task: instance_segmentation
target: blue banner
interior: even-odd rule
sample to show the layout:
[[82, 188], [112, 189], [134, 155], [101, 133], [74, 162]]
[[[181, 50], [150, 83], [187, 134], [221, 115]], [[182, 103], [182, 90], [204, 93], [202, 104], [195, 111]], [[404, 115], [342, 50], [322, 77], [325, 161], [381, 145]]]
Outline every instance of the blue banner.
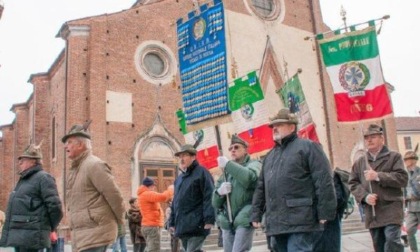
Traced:
[[181, 18], [177, 23], [178, 50], [180, 65], [182, 95], [184, 112], [187, 125], [191, 125], [203, 121], [230, 113], [228, 103], [227, 67], [224, 19], [224, 10], [222, 2], [219, 0], [214, 2], [214, 6], [210, 7], [206, 5], [201, 6], [199, 16], [194, 12], [189, 13], [187, 21], [183, 23]]

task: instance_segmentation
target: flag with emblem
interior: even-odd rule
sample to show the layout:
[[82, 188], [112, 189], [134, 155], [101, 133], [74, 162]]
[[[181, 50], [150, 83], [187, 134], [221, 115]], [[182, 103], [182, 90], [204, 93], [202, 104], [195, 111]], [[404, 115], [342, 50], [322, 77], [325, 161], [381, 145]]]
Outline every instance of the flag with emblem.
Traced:
[[333, 87], [337, 114], [337, 118], [339, 122], [349, 122], [383, 117], [392, 113], [392, 109], [386, 85], [383, 76], [381, 66], [375, 26], [373, 21], [369, 21], [369, 27], [362, 30], [336, 35], [331, 38], [323, 38], [322, 34], [317, 37], [322, 55], [323, 61], [325, 65]]
[[255, 71], [253, 71], [245, 77], [236, 79], [229, 88], [229, 106], [232, 113], [231, 115], [236, 133], [243, 139], [249, 143], [248, 149], [249, 153], [254, 153], [266, 150], [272, 148], [274, 144], [272, 137], [272, 133], [271, 128], [268, 127], [268, 120], [269, 116], [262, 89]]
[[187, 133], [184, 135], [186, 143], [189, 144], [194, 145], [197, 151], [196, 157], [199, 163], [208, 169], [216, 168], [218, 164], [217, 161], [217, 157], [219, 156], [219, 152], [217, 144], [217, 140], [215, 131], [214, 127], [208, 127], [203, 129], [198, 130]]
[[299, 137], [304, 138], [310, 139], [314, 141], [319, 142], [315, 126], [308, 107], [302, 87], [298, 74], [296, 74], [286, 82], [281, 89], [278, 90], [277, 93], [280, 97], [286, 107], [288, 107], [290, 111], [298, 116], [299, 120], [298, 129], [298, 133]]

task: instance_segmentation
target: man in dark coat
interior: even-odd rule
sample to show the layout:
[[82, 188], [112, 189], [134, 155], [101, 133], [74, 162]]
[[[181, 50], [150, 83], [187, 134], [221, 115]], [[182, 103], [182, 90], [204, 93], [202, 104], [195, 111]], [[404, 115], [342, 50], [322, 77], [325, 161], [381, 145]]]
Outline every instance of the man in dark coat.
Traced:
[[179, 158], [179, 166], [182, 173], [175, 181], [175, 190], [173, 202], [171, 208], [171, 214], [169, 226], [170, 231], [174, 232], [175, 236], [180, 238], [185, 252], [192, 252], [201, 251], [204, 242], [215, 222], [215, 211], [211, 203], [214, 186], [213, 178], [206, 168], [200, 165], [196, 159], [197, 152], [193, 146], [189, 145], [184, 145], [179, 152], [174, 155]]
[[6, 215], [6, 220], [0, 241], [0, 246], [11, 247], [15, 247], [15, 251], [20, 252], [32, 252], [51, 247], [50, 235], [57, 227], [63, 216], [61, 203], [54, 178], [42, 169], [41, 161], [42, 157], [40, 147], [40, 145], [36, 146], [32, 144], [27, 147], [22, 155], [18, 159], [20, 178], [14, 190], [10, 195]]
[[127, 212], [127, 216], [129, 225], [130, 235], [131, 241], [134, 247], [133, 250], [135, 252], [142, 252], [145, 250], [146, 246], [146, 241], [141, 232], [141, 223], [142, 217], [139, 209], [138, 206], [137, 198], [131, 198], [129, 201], [130, 207], [128, 211]]
[[276, 143], [275, 147], [266, 156], [253, 198], [253, 208], [251, 220], [254, 227], [260, 227], [263, 214], [265, 213], [266, 223], [266, 232], [271, 238], [272, 246], [275, 251], [313, 251], [314, 241], [313, 232], [322, 231], [325, 221], [335, 219], [336, 209], [336, 200], [332, 172], [327, 158], [319, 144], [305, 139], [298, 139], [297, 134], [297, 117], [287, 109], [281, 109], [277, 115], [270, 119], [270, 125], [273, 129], [273, 138]]
[[375, 251], [379, 252], [386, 251], [398, 252], [399, 251], [404, 251], [404, 247], [401, 242], [400, 238], [401, 234], [401, 226], [404, 218], [403, 209], [403, 188], [407, 185], [408, 175], [404, 168], [403, 160], [400, 154], [389, 150], [384, 144], [383, 128], [378, 125], [372, 123], [364, 133], [364, 139], [367, 149], [367, 153], [357, 159], [353, 165], [349, 181], [351, 191], [357, 201], [362, 205], [365, 215], [365, 225], [369, 230], [371, 234]]

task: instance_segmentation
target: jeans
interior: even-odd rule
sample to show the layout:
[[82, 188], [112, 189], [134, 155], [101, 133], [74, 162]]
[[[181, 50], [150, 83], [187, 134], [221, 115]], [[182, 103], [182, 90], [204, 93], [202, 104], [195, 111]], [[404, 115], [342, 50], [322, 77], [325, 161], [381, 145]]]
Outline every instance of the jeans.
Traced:
[[82, 252], [105, 252], [107, 248], [107, 246], [100, 246], [102, 247], [90, 248], [85, 250], [79, 251]]
[[201, 249], [203, 245], [206, 238], [206, 236], [196, 236], [192, 237], [185, 237], [181, 238], [182, 244], [183, 247], [185, 252], [191, 252], [202, 251]]
[[224, 252], [241, 252], [250, 251], [252, 247], [254, 228], [251, 227], [247, 228], [243, 227], [239, 227], [233, 232], [230, 230], [222, 230], [223, 234], [223, 242]]
[[274, 252], [293, 252], [297, 251], [302, 252], [312, 252], [313, 250], [314, 237], [312, 232], [302, 232], [300, 233], [294, 233], [275, 235], [271, 236], [272, 247]]
[[123, 252], [127, 252], [126, 242], [125, 240], [125, 236], [123, 235], [124, 236], [117, 237], [116, 240], [112, 246], [112, 252], [116, 252], [120, 251]]
[[408, 241], [410, 248], [412, 252], [418, 252], [417, 242], [416, 237], [417, 227], [420, 223], [420, 212], [408, 212], [406, 220], [406, 224]]
[[160, 227], [156, 227], [145, 226], [141, 227], [141, 232], [143, 235], [146, 241], [146, 251], [149, 252], [160, 252]]
[[393, 224], [394, 225], [389, 225], [382, 227], [369, 229], [373, 242], [375, 252], [404, 252], [404, 247], [401, 241], [401, 226]]

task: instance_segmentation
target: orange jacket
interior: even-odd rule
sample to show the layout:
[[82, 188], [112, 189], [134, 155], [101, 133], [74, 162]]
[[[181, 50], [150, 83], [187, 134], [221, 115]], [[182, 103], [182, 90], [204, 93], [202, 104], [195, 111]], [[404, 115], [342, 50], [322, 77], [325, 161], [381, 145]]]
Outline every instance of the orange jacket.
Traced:
[[168, 201], [172, 198], [173, 194], [173, 190], [167, 190], [162, 193], [156, 192], [143, 185], [138, 188], [137, 192], [139, 208], [142, 216], [141, 226], [154, 226], [163, 227], [164, 223], [164, 214], [162, 208], [161, 210], [160, 202], [164, 202]]

